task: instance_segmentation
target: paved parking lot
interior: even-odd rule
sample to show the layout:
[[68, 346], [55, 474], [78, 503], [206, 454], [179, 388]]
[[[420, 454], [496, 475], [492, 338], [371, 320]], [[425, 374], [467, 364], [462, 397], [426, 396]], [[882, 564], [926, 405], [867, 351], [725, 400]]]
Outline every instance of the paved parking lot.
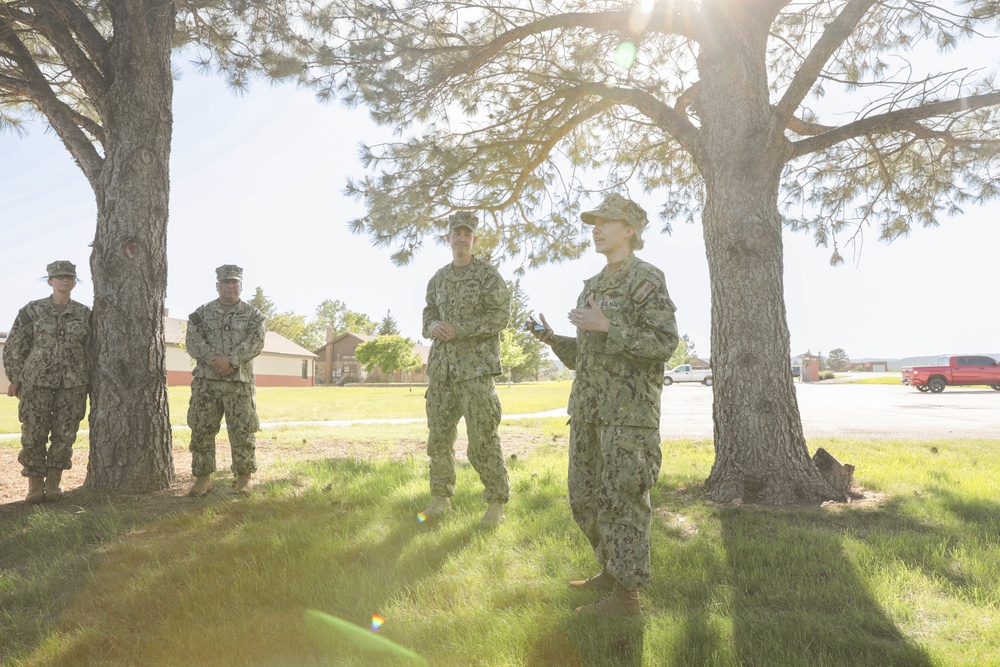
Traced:
[[[1000, 391], [966, 387], [948, 388], [941, 394], [922, 393], [901, 385], [817, 384], [795, 383], [805, 437], [838, 437], [887, 439], [980, 438], [1000, 438]], [[676, 384], [664, 388], [661, 436], [665, 438], [677, 437], [712, 438], [712, 388], [696, 384]]]

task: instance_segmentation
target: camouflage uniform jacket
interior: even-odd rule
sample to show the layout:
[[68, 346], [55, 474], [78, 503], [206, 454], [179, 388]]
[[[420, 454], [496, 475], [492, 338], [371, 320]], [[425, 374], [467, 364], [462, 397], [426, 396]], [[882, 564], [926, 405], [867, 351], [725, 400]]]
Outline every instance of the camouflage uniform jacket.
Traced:
[[567, 410], [571, 416], [590, 422], [611, 425], [658, 428], [664, 366], [677, 346], [679, 339], [674, 315], [675, 307], [669, 296], [662, 271], [631, 254], [618, 270], [607, 275], [603, 272], [585, 281], [577, 308], [588, 308], [588, 297], [592, 295], [605, 316], [611, 320], [608, 333], [578, 330], [576, 337], [556, 336], [553, 351], [568, 368], [577, 370]]
[[495, 267], [475, 257], [471, 264], [456, 272], [450, 263], [438, 271], [428, 283], [422, 322], [424, 338], [431, 338], [431, 328], [437, 320], [455, 326], [456, 338], [446, 342], [433, 340], [428, 361], [428, 376], [433, 379], [459, 381], [487, 375], [498, 375], [502, 373], [499, 351], [499, 334], [509, 323], [510, 297], [507, 285]]
[[[186, 346], [188, 354], [198, 362], [192, 375], [209, 379], [254, 383], [253, 359], [259, 355], [263, 349], [266, 331], [266, 318], [257, 308], [243, 301], [239, 301], [227, 311], [218, 299], [201, 306], [189, 316], [186, 334]], [[214, 355], [227, 356], [235, 372], [225, 379], [212, 369], [210, 362]]]
[[10, 331], [3, 352], [3, 363], [10, 382], [52, 388], [76, 387], [88, 385], [91, 344], [91, 308], [71, 300], [61, 313], [57, 312], [50, 298], [43, 298], [29, 303], [20, 310]]

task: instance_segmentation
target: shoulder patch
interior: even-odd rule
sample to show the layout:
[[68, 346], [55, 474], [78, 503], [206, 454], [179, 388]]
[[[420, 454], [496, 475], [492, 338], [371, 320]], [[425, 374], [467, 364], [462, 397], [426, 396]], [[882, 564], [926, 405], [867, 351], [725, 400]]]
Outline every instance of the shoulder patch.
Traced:
[[196, 326], [200, 326], [203, 320], [197, 310], [189, 315], [189, 322]]
[[30, 325], [33, 320], [29, 312], [27, 307], [23, 307], [25, 308], [20, 309], [16, 318], [14, 322], [18, 323], [22, 326], [26, 326]]
[[498, 283], [502, 281], [501, 276], [495, 271], [487, 271], [483, 278], [482, 285], [484, 290], [491, 291], [496, 288]]
[[640, 304], [644, 302], [652, 292], [656, 289], [656, 285], [648, 279], [643, 281], [633, 293], [631, 297], [633, 301]]

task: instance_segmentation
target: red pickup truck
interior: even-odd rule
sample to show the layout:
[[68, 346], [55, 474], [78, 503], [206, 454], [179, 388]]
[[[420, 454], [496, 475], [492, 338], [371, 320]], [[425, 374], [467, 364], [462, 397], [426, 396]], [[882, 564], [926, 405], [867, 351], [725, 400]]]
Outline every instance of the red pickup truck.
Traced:
[[918, 366], [901, 369], [903, 384], [912, 386], [922, 392], [940, 393], [948, 385], [989, 385], [992, 389], [1000, 391], [1000, 364], [995, 359], [985, 356], [953, 356], [949, 357], [940, 357], [936, 366]]

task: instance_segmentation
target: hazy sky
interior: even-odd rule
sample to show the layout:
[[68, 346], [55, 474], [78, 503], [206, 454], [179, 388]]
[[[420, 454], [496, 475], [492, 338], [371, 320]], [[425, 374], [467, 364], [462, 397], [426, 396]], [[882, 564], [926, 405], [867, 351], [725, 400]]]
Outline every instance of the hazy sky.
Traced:
[[[227, 262], [244, 266], [244, 296], [260, 285], [280, 309], [310, 315], [323, 299], [338, 299], [378, 320], [390, 309], [404, 335], [419, 339], [425, 286], [432, 273], [451, 259], [447, 246], [429, 243], [408, 267], [394, 267], [387, 251], [370, 247], [366, 237], [350, 234], [346, 222], [360, 213], [360, 205], [342, 195], [346, 176], [363, 174], [357, 156], [358, 141], [373, 143], [389, 137], [389, 130], [371, 125], [366, 110], [319, 104], [308, 92], [256, 83], [245, 97], [235, 96], [218, 77], [187, 73], [176, 83], [166, 305], [173, 317], [183, 317], [214, 296], [214, 267]], [[1000, 352], [1000, 315], [994, 291], [1000, 248], [999, 204], [945, 221], [938, 229], [918, 229], [887, 247], [871, 232], [858, 261], [847, 253], [844, 266], [829, 267], [829, 249], [819, 248], [804, 234], [785, 231], [785, 288], [792, 354], [844, 348], [852, 358]], [[37, 123], [26, 138], [0, 135], [0, 330], [8, 330], [22, 304], [51, 293], [42, 278], [46, 263], [59, 258], [74, 261], [83, 280], [73, 297], [89, 305], [92, 300], [88, 243], [93, 239], [96, 216], [92, 190], [54, 133]], [[710, 352], [710, 288], [701, 225], [675, 224], [672, 237], [654, 233], [661, 225], [653, 219], [641, 257], [662, 268], [676, 306], [680, 332], [689, 334], [702, 357]], [[536, 311], [544, 312], [559, 333], [571, 333], [564, 314], [573, 307], [583, 279], [600, 270], [604, 258], [590, 252], [585, 258], [529, 272], [522, 281]], [[655, 217], [656, 197], [634, 197]], [[504, 277], [513, 277], [514, 266], [505, 266]]]

